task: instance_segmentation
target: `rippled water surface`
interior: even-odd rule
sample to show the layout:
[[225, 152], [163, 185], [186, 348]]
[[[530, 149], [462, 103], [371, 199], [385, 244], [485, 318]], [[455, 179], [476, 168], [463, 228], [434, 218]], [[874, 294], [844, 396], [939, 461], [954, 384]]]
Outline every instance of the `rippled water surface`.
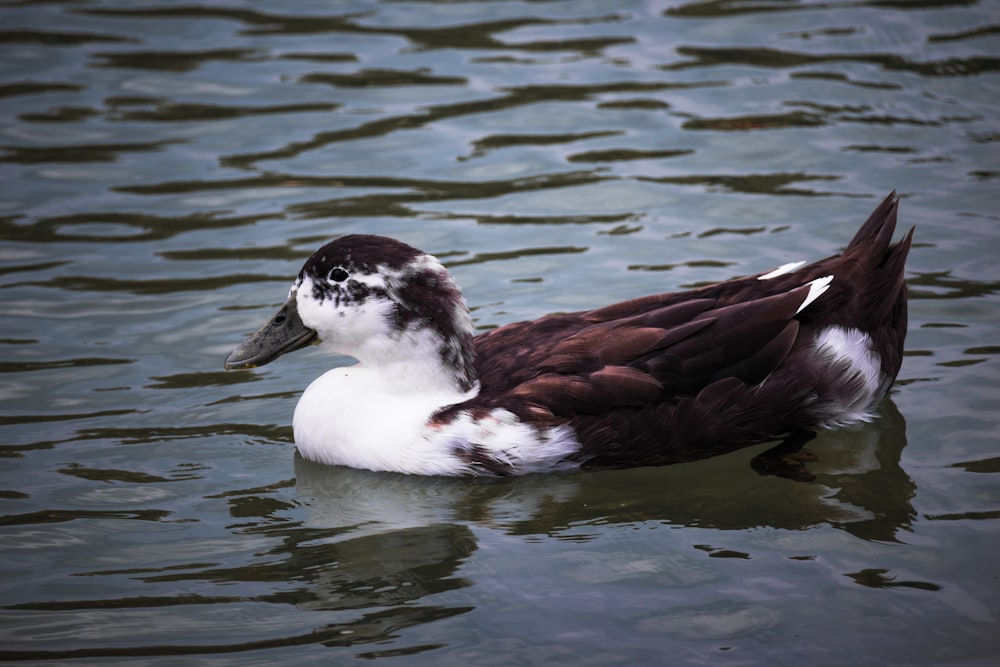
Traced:
[[[294, 2], [4, 2], [0, 10], [0, 425], [0, 659], [46, 664], [253, 665], [294, 664], [608, 664], [817, 665], [988, 664], [1000, 651], [1000, 485], [1000, 267], [1000, 47], [1000, 2], [825, 2], [710, 0], [699, 2]], [[335, 234], [376, 231], [442, 256], [463, 286], [480, 328], [715, 281], [838, 252], [881, 197], [895, 188], [902, 197], [902, 225], [918, 227], [908, 269], [911, 299], [908, 351], [898, 385], [877, 423], [815, 440], [812, 484], [759, 476], [748, 465], [757, 448], [687, 465], [493, 481], [408, 478], [312, 465], [296, 457], [289, 424], [298, 394], [327, 361], [313, 349], [252, 372], [223, 372], [224, 355], [280, 304], [304, 257]]]

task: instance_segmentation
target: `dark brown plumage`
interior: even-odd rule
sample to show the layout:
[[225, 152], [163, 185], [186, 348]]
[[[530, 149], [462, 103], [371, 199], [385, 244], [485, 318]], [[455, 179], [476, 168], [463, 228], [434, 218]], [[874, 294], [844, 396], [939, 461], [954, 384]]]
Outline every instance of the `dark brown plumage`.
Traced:
[[[573, 458], [585, 465], [624, 465], [674, 462], [699, 458], [766, 441], [787, 438], [792, 442], [806, 442], [828, 417], [821, 407], [858, 391], [858, 379], [818, 361], [814, 347], [818, 333], [831, 326], [860, 330], [869, 336], [880, 366], [883, 394], [899, 372], [907, 322], [904, 266], [914, 230], [891, 245], [899, 205], [894, 192], [877, 207], [842, 253], [769, 279], [750, 276], [684, 292], [647, 296], [593, 310], [548, 316], [532, 322], [518, 322], [475, 337], [476, 367], [481, 385], [480, 396], [435, 416], [443, 423], [458, 409], [484, 414], [495, 408], [506, 408], [524, 421], [539, 425], [569, 423], [582, 446]], [[808, 281], [833, 275], [828, 290], [813, 304], [796, 313], [808, 293]]]

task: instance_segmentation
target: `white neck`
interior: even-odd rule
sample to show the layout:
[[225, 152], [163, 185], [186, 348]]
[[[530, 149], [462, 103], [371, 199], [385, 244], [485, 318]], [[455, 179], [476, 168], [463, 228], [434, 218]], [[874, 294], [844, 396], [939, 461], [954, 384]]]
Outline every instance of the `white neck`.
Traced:
[[[312, 287], [308, 277], [292, 290], [302, 322], [317, 332], [321, 349], [354, 357], [361, 367], [377, 370], [388, 393], [465, 393], [476, 383], [473, 366], [472, 321], [464, 302], [459, 295], [457, 303], [449, 303], [451, 312], [437, 313], [439, 317], [447, 318], [448, 326], [437, 329], [420, 320], [401, 329], [396, 327], [396, 305], [390, 299], [371, 299], [362, 306], [342, 307], [328, 303], [324, 304], [308, 297]], [[448, 332], [448, 339], [443, 338], [442, 331]]]
[[464, 393], [455, 369], [446, 367], [439, 352], [442, 342], [434, 332], [423, 328], [403, 332], [391, 338], [370, 337], [349, 349], [337, 345], [335, 350], [358, 359], [357, 369], [363, 368], [370, 372], [370, 377], [378, 380], [384, 393], [404, 396], [423, 395], [454, 395]]

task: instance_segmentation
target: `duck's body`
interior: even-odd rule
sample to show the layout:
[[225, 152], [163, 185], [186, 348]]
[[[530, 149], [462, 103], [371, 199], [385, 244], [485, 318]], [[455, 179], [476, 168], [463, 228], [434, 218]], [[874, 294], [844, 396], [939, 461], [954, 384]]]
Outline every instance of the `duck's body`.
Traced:
[[667, 463], [702, 458], [774, 439], [804, 442], [818, 430], [867, 421], [899, 372], [907, 318], [903, 272], [912, 232], [892, 246], [898, 202], [892, 194], [874, 212], [842, 254], [808, 265], [795, 265], [686, 292], [649, 296], [593, 310], [518, 322], [474, 337], [468, 309], [450, 275], [436, 259], [396, 240], [366, 235], [346, 236], [323, 247], [306, 262], [282, 311], [227, 359], [226, 368], [249, 368], [314, 342], [359, 359], [358, 365], [330, 370], [306, 388], [293, 419], [296, 444], [304, 458], [325, 463], [420, 474], [515, 474], [576, 468]]

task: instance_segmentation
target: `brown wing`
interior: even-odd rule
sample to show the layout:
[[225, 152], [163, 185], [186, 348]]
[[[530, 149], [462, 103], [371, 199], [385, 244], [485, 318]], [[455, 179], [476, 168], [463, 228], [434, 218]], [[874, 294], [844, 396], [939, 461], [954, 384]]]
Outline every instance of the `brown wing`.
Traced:
[[[753, 275], [685, 292], [648, 296], [584, 312], [548, 316], [537, 321], [516, 323], [476, 337], [481, 392], [476, 398], [443, 411], [441, 419], [456, 411], [505, 408], [538, 424], [570, 424], [582, 448], [573, 459], [595, 465], [680, 461], [720, 453], [758, 442], [812, 430], [819, 424], [815, 406], [825, 401], [837, 403], [837, 393], [850, 390], [837, 368], [817, 361], [810, 346], [803, 343], [828, 326], [854, 327], [871, 335], [886, 378], [894, 378], [899, 369], [906, 326], [906, 295], [902, 271], [913, 233], [890, 246], [899, 202], [890, 194], [869, 218], [843, 253], [763, 281]], [[817, 303], [797, 313], [808, 292], [808, 283], [826, 275], [834, 279]]]
[[520, 323], [477, 337], [482, 392], [474, 404], [503, 406], [533, 416], [571, 417], [583, 414], [599, 414], [626, 407], [649, 407], [696, 394], [715, 381], [731, 377], [746, 385], [758, 384], [782, 362], [794, 343], [800, 327], [794, 316], [809, 291], [808, 285], [788, 292], [724, 306], [717, 299], [701, 298], [659, 307], [627, 317], [607, 317], [628, 311], [620, 304], [596, 311], [545, 318], [532, 323]]

